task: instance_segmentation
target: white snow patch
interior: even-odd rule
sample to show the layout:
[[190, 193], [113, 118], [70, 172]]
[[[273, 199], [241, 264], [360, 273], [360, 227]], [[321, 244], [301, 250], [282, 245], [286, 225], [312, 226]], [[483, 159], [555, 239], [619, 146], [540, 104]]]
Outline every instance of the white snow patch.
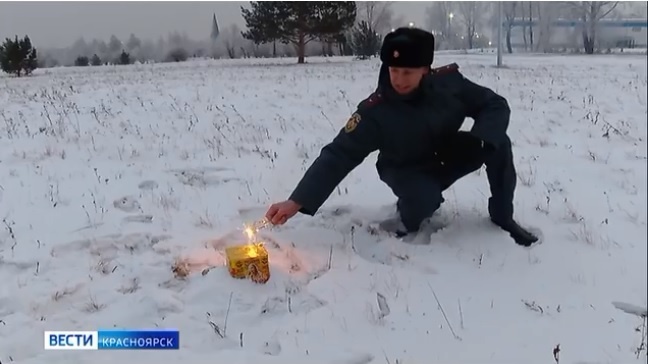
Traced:
[[[0, 363], [113, 363], [120, 360], [142, 363], [309, 363], [338, 364], [463, 362], [496, 363], [553, 363], [553, 349], [560, 344], [560, 363], [634, 363], [641, 338], [635, 330], [642, 320], [615, 308], [610, 302], [628, 302], [646, 308], [647, 92], [646, 56], [506, 56], [507, 69], [495, 69], [493, 55], [438, 55], [437, 65], [458, 62], [465, 76], [506, 96], [513, 110], [510, 129], [519, 178], [515, 209], [519, 221], [542, 229], [544, 244], [523, 250], [487, 221], [488, 184], [482, 170], [468, 176], [446, 192], [441, 214], [450, 224], [434, 235], [430, 246], [412, 246], [374, 232], [373, 223], [389, 215], [395, 199], [374, 171], [375, 153], [344, 180], [316, 217], [298, 216], [286, 226], [262, 232], [270, 253], [272, 278], [265, 286], [230, 278], [225, 267], [224, 247], [245, 240], [240, 225], [262, 217], [269, 203], [286, 198], [321, 148], [339, 131], [357, 104], [375, 89], [379, 64], [339, 58], [309, 59], [310, 65], [293, 65], [294, 60], [201, 61], [173, 64], [39, 70], [30, 78], [0, 77]], [[42, 338], [44, 330], [94, 330], [107, 327], [139, 328], [168, 327], [180, 329], [182, 349], [174, 352], [44, 352]], [[186, 279], [176, 279], [170, 267], [180, 259], [191, 273]], [[223, 329], [227, 315], [225, 339], [214, 333], [213, 324]]]

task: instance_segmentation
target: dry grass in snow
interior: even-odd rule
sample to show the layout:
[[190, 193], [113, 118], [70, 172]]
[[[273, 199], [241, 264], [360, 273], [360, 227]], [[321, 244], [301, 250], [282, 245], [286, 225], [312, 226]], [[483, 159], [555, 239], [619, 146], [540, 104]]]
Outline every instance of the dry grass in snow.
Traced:
[[[379, 66], [375, 61], [355, 62], [346, 59], [314, 60], [302, 67], [282, 61], [204, 61], [175, 64], [40, 70], [32, 78], [0, 78], [0, 363], [112, 363], [116, 360], [163, 363], [253, 362], [263, 364], [292, 362], [342, 364], [449, 362], [510, 363], [632, 363], [646, 357], [641, 318], [616, 309], [612, 301], [646, 307], [646, 169], [647, 89], [646, 58], [639, 56], [550, 57], [506, 57], [508, 69], [493, 69], [494, 55], [438, 56], [438, 65], [457, 61], [466, 76], [507, 96], [513, 110], [510, 130], [519, 176], [515, 213], [520, 220], [543, 230], [543, 244], [524, 250], [487, 222], [488, 187], [484, 171], [469, 175], [448, 191], [440, 215], [450, 224], [434, 236], [431, 246], [409, 246], [376, 231], [370, 223], [387, 215], [395, 199], [375, 175], [373, 155], [345, 179], [316, 218], [298, 216], [287, 226], [262, 232], [271, 258], [271, 279], [265, 286], [230, 278], [225, 268], [224, 247], [246, 240], [239, 226], [262, 216], [268, 203], [285, 198], [324, 144], [341, 128], [358, 103], [374, 90]], [[136, 328], [169, 327], [180, 329], [182, 349], [176, 352], [44, 352], [41, 333], [46, 330], [92, 330], [112, 327]]]

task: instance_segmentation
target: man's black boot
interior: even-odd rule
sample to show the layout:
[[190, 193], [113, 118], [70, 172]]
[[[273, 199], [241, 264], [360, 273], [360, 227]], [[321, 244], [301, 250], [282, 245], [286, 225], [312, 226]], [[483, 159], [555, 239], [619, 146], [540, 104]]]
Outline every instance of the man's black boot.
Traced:
[[531, 246], [539, 240], [537, 236], [533, 235], [533, 234], [522, 227], [516, 222], [512, 218], [501, 220], [491, 217], [492, 222], [503, 230], [509, 233], [515, 242], [519, 245], [527, 247]]
[[520, 226], [513, 218], [514, 209], [513, 202], [517, 179], [516, 171], [513, 162], [512, 144], [507, 136], [505, 139], [492, 154], [488, 156], [486, 163], [486, 170], [491, 193], [488, 203], [488, 209], [492, 222], [499, 227], [510, 234], [510, 235], [518, 245], [527, 247], [537, 242], [539, 238]]

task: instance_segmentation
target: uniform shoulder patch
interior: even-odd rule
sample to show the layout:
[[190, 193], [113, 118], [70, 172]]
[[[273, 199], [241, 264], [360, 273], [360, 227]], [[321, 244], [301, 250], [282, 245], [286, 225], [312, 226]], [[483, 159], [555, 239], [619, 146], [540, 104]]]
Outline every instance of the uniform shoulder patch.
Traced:
[[360, 106], [364, 108], [373, 106], [381, 102], [383, 98], [381, 93], [379, 92], [374, 92], [367, 98], [360, 103]]
[[437, 75], [448, 74], [456, 72], [460, 69], [457, 63], [453, 63], [447, 65], [432, 69], [432, 74]]
[[344, 128], [345, 132], [349, 133], [356, 129], [357, 125], [361, 122], [361, 118], [360, 114], [356, 112], [352, 114], [352, 115], [348, 120]]

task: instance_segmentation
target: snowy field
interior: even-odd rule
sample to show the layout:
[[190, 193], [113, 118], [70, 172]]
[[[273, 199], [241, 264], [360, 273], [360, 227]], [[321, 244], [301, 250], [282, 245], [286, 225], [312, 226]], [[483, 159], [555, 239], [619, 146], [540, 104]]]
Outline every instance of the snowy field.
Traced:
[[[424, 364], [433, 363], [555, 363], [554, 348], [561, 364], [643, 363], [647, 354], [636, 352], [641, 344], [641, 319], [614, 307], [615, 300], [642, 307], [647, 306], [647, 143], [647, 62], [645, 56], [506, 56], [507, 68], [496, 70], [494, 55], [443, 55], [434, 60], [437, 66], [457, 61], [466, 76], [508, 97], [512, 109], [511, 134], [519, 177], [515, 215], [521, 222], [544, 230], [543, 243], [529, 250], [518, 246], [503, 232], [491, 226], [487, 218], [488, 185], [483, 170], [470, 175], [446, 192], [440, 215], [450, 223], [428, 246], [411, 246], [372, 230], [370, 223], [390, 214], [395, 198], [376, 176], [374, 153], [344, 181], [315, 218], [299, 215], [286, 226], [261, 231], [270, 253], [272, 279], [265, 285], [230, 278], [225, 266], [224, 246], [245, 241], [241, 226], [262, 217], [269, 203], [285, 199], [321, 149], [344, 125], [358, 103], [375, 89], [379, 63], [309, 58], [310, 64], [297, 66], [294, 59], [255, 61], [201, 61], [173, 64], [39, 70], [33, 77], [16, 79], [0, 76], [0, 356], [1, 364], [208, 363]], [[182, 350], [170, 352], [118, 351], [44, 351], [44, 330], [94, 330], [113, 327], [132, 328], [168, 327], [180, 329]], [[185, 278], [175, 277], [172, 267], [182, 261], [192, 272]], [[377, 296], [384, 296], [389, 312], [379, 309]]]

